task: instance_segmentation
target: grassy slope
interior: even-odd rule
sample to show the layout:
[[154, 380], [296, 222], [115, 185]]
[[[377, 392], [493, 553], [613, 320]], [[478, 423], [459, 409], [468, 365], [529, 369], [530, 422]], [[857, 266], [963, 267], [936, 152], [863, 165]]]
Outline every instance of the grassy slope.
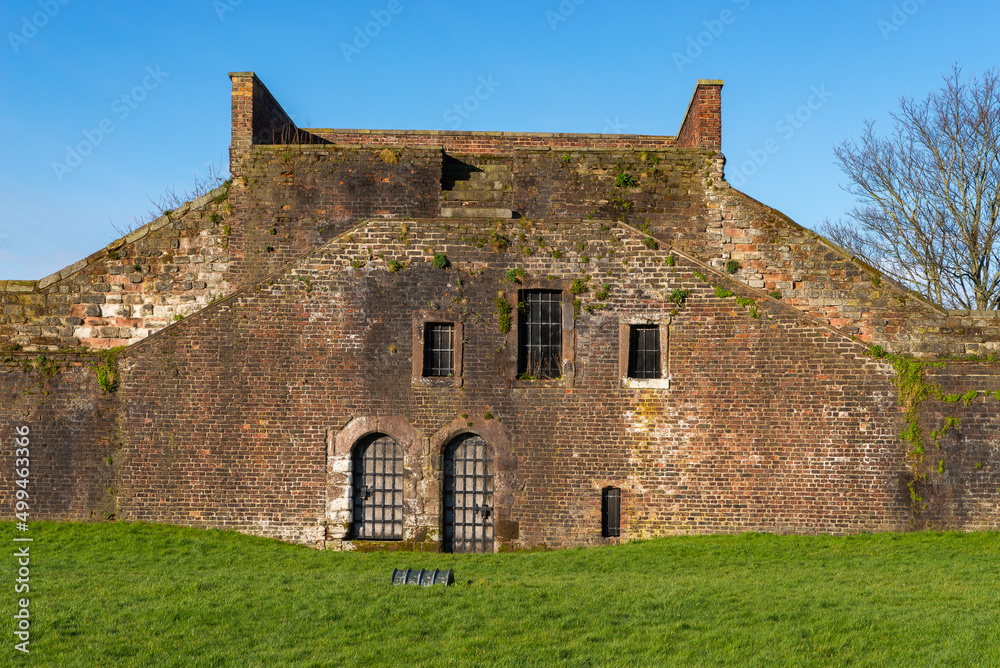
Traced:
[[[30, 657], [16, 656], [17, 665], [84, 666], [414, 666], [785, 665], [918, 666], [997, 665], [1000, 655], [1000, 558], [1000, 534], [882, 534], [842, 538], [759, 535], [680, 537], [612, 547], [501, 555], [357, 554], [325, 552], [237, 534], [145, 525], [32, 523], [32, 651]], [[457, 586], [426, 588], [388, 584], [393, 567], [454, 568]], [[0, 524], [6, 593], [0, 610], [8, 630], [13, 610], [12, 524]], [[14, 656], [11, 639], [3, 651]]]

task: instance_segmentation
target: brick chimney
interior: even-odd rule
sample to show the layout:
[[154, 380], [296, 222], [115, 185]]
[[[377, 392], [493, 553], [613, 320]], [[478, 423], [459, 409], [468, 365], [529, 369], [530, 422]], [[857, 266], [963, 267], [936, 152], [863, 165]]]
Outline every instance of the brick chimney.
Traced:
[[698, 81], [683, 122], [677, 136], [677, 145], [681, 147], [694, 148], [709, 148], [721, 151], [721, 92], [724, 82], [720, 80], [702, 79]]
[[294, 123], [260, 80], [253, 72], [229, 72], [232, 83], [232, 141], [230, 151], [230, 172], [235, 175], [238, 170], [237, 158], [249, 151], [253, 144], [294, 143], [299, 133]]

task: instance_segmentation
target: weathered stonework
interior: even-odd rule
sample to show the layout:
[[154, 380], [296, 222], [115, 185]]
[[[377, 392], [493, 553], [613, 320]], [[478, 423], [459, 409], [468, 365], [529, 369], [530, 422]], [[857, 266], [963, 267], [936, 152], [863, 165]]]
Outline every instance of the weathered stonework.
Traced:
[[[473, 433], [489, 446], [491, 549], [597, 544], [681, 533], [756, 531], [842, 533], [920, 528], [997, 529], [1000, 463], [998, 372], [986, 362], [962, 362], [924, 372], [947, 395], [978, 391], [966, 401], [930, 399], [919, 408], [928, 454], [918, 468], [900, 435], [906, 419], [890, 361], [869, 356], [870, 345], [921, 355], [993, 352], [998, 341], [997, 313], [948, 313], [893, 284], [837, 247], [727, 185], [721, 153], [721, 81], [700, 81], [677, 137], [298, 129], [253, 73], [233, 73], [232, 183], [45, 280], [3, 284], [0, 341], [8, 345], [0, 371], [0, 434], [8, 440], [18, 424], [32, 427], [39, 515], [54, 518], [139, 520], [225, 528], [333, 549], [439, 549], [447, 543], [449, 452], [454, 439]], [[355, 472], [359, 442], [381, 433], [399, 445], [401, 541], [352, 539], [359, 490]], [[556, 294], [560, 376], [540, 379], [519, 369], [525, 290]], [[660, 376], [629, 378], [632, 327], [656, 327]], [[452, 326], [454, 365], [449, 375], [424, 376], [428, 323]], [[621, 491], [621, 533], [602, 532], [602, 495], [608, 487]], [[0, 502], [9, 508], [11, 459], [1, 475]], [[95, 376], [98, 367], [119, 369], [116, 390]], [[91, 352], [120, 345], [116, 364]], [[960, 425], [936, 435], [948, 417]]]

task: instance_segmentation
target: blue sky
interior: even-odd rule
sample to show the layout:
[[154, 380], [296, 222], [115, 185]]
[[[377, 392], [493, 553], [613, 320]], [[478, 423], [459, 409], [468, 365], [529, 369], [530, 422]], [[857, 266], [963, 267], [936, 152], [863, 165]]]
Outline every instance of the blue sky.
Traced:
[[[833, 159], [833, 145], [860, 132], [867, 117], [885, 129], [901, 95], [924, 97], [956, 61], [971, 75], [999, 64], [995, 33], [1000, 11], [996, 2], [925, 0], [810, 3], [741, 0], [619, 2], [571, 0], [441, 3], [407, 0], [266, 3], [259, 0], [178, 0], [168, 3], [87, 2], [83, 0], [7, 0], [0, 9], [0, 126], [5, 130], [3, 159], [0, 163], [0, 279], [38, 279], [99, 249], [117, 236], [111, 223], [123, 227], [145, 213], [167, 188], [185, 191], [214, 164], [226, 171], [230, 128], [229, 71], [255, 71], [301, 127], [541, 131], [676, 134], [697, 78], [723, 79], [723, 145], [729, 182], [806, 226], [843, 217], [852, 205]], [[482, 77], [492, 89], [466, 119], [450, 110], [475, 93]], [[67, 147], [93, 148], [87, 156], [70, 156]]]

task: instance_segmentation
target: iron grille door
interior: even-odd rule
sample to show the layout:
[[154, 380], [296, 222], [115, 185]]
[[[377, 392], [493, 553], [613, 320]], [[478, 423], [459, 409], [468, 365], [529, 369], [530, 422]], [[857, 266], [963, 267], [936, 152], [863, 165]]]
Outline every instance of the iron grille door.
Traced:
[[632, 325], [630, 329], [629, 368], [629, 378], [657, 378], [661, 377], [660, 354], [660, 329], [658, 325]]
[[519, 363], [518, 374], [538, 378], [559, 378], [562, 374], [561, 366], [562, 352], [562, 295], [560, 291], [538, 290], [522, 291], [522, 312], [519, 317]]
[[472, 434], [457, 436], [447, 447], [445, 452], [443, 548], [446, 552], [465, 553], [493, 552], [494, 539], [493, 524], [493, 500], [494, 484], [492, 468], [492, 452], [490, 446], [482, 437]]
[[360, 441], [355, 449], [353, 459], [353, 515], [352, 538], [363, 540], [401, 540], [403, 536], [403, 450], [392, 437], [382, 434], [373, 434]]

